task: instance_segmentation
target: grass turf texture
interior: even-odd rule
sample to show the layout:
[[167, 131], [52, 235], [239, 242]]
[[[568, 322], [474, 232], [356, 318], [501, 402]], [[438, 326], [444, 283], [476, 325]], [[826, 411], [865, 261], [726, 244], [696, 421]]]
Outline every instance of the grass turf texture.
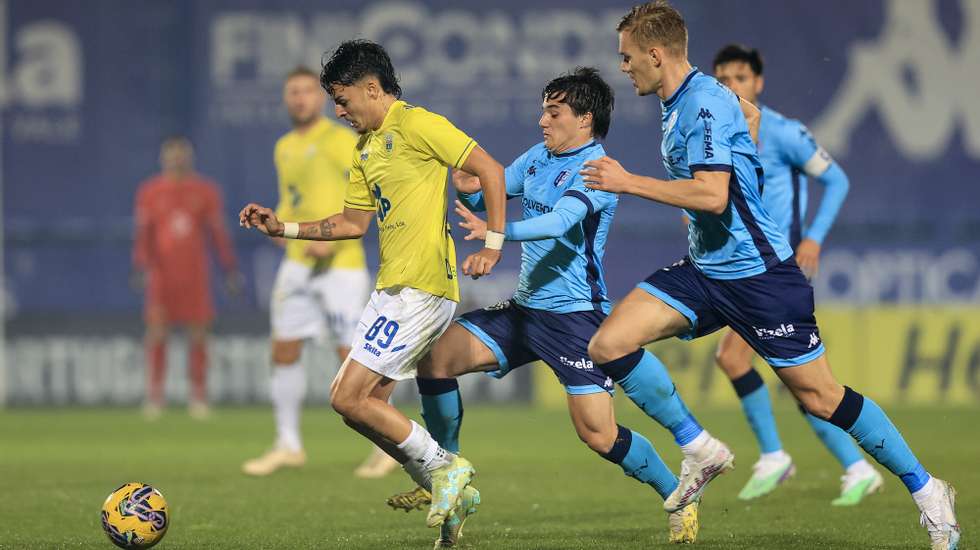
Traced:
[[[437, 531], [424, 528], [424, 512], [393, 512], [383, 504], [387, 495], [413, 487], [401, 471], [381, 480], [355, 481], [350, 472], [368, 451], [368, 445], [324, 408], [308, 409], [303, 421], [309, 461], [306, 467], [255, 480], [238, 473], [241, 462], [263, 451], [273, 437], [270, 409], [219, 409], [211, 420], [197, 423], [175, 408], [154, 423], [144, 422], [136, 410], [114, 409], [15, 410], [0, 412], [0, 549], [43, 548], [112, 548], [99, 525], [99, 508], [107, 494], [125, 481], [144, 481], [160, 489], [169, 501], [172, 523], [160, 549], [251, 548], [399, 549], [430, 548]], [[666, 547], [666, 516], [654, 491], [622, 475], [620, 469], [596, 456], [577, 440], [565, 411], [475, 406], [467, 408], [462, 437], [464, 453], [476, 464], [484, 504], [467, 525], [461, 548], [609, 549]], [[800, 468], [796, 478], [770, 496], [747, 504], [734, 498], [749, 475], [758, 451], [741, 413], [735, 409], [695, 410], [704, 426], [730, 443], [737, 456], [735, 471], [716, 480], [705, 494], [698, 547], [707, 549], [832, 548], [929, 548], [926, 534], [918, 525], [918, 513], [901, 482], [886, 473], [886, 490], [855, 509], [832, 508], [829, 503], [838, 494], [840, 470], [794, 408], [777, 408], [784, 446]], [[980, 441], [975, 437], [978, 409], [915, 409], [891, 407], [889, 411], [926, 466], [953, 483], [959, 492], [958, 510], [967, 545], [980, 528], [976, 512], [980, 507]], [[679, 468], [680, 454], [669, 435], [627, 402], [617, 399], [618, 421], [648, 436], [673, 469]]]

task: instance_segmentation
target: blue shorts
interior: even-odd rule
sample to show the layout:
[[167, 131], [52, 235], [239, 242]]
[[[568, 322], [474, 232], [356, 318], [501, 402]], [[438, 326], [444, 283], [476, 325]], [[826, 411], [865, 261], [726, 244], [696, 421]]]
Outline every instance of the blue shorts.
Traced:
[[613, 381], [595, 367], [588, 354], [588, 343], [606, 316], [603, 312], [591, 311], [564, 313], [556, 313], [524, 307], [511, 301], [466, 313], [455, 321], [479, 339], [493, 351], [499, 365], [498, 369], [487, 374], [500, 378], [513, 369], [540, 359], [550, 367], [564, 386], [568, 394], [577, 395], [613, 391]]
[[822, 355], [825, 351], [815, 319], [813, 290], [792, 257], [778, 264], [761, 274], [740, 279], [726, 280], [708, 278], [686, 258], [671, 266], [658, 270], [637, 286], [683, 314], [690, 322], [692, 330], [678, 337], [685, 339], [692, 339], [709, 334], [727, 325], [737, 333], [766, 361], [773, 367], [789, 367], [804, 364]]

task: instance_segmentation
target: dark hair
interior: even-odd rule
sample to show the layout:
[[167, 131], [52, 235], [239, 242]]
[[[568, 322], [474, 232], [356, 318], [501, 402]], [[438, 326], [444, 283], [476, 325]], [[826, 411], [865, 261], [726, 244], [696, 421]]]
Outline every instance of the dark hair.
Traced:
[[612, 111], [614, 107], [614, 93], [612, 89], [601, 77], [597, 69], [590, 67], [577, 67], [574, 71], [562, 75], [550, 81], [542, 91], [542, 100], [552, 99], [568, 104], [574, 114], [579, 116], [592, 113], [592, 133], [594, 137], [603, 138], [607, 135], [609, 129]]
[[713, 69], [721, 65], [732, 62], [743, 62], [748, 64], [754, 74], [758, 76], [763, 74], [763, 61], [761, 55], [757, 49], [751, 49], [743, 45], [737, 44], [729, 44], [721, 49], [715, 56], [713, 64]]
[[389, 56], [381, 45], [367, 40], [359, 39], [346, 41], [340, 44], [323, 64], [320, 79], [321, 86], [330, 94], [332, 84], [338, 84], [344, 86], [351, 86], [366, 76], [375, 76], [379, 81], [383, 91], [400, 99], [402, 91]]
[[285, 78], [285, 81], [288, 81], [296, 77], [309, 77], [315, 80], [319, 80], [320, 76], [310, 68], [304, 65], [298, 65], [288, 72]]
[[640, 46], [646, 46], [650, 44], [661, 44], [675, 56], [687, 55], [688, 37], [686, 25], [682, 15], [665, 0], [656, 0], [635, 6], [622, 18], [617, 26], [617, 32], [627, 32]]

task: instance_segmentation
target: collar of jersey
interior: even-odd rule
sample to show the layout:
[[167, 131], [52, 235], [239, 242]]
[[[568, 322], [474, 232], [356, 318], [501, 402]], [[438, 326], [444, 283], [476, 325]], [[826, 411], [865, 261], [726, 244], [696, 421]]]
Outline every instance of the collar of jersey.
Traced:
[[599, 143], [593, 139], [589, 142], [582, 146], [576, 149], [557, 154], [549, 152], [548, 153], [550, 157], [559, 158], [565, 158], [577, 155], [582, 152], [590, 148], [598, 145]]
[[392, 103], [387, 112], [384, 118], [381, 126], [376, 130], [370, 133], [375, 134], [382, 132], [384, 130], [385, 130], [393, 116], [396, 109], [400, 109], [407, 103], [404, 101], [399, 99]]
[[700, 72], [695, 65], [689, 72], [682, 83], [674, 93], [670, 97], [663, 101], [663, 106], [669, 108], [686, 88], [695, 75]]

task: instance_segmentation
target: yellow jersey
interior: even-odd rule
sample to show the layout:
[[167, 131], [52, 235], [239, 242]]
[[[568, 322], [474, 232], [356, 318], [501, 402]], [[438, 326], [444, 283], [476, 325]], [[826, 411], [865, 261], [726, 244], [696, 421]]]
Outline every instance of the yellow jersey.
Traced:
[[[351, 156], [357, 142], [357, 134], [339, 124], [323, 118], [303, 134], [291, 131], [280, 138], [275, 146], [274, 157], [279, 183], [279, 202], [275, 212], [280, 219], [291, 221], [315, 221], [342, 212], [347, 187]], [[311, 241], [299, 240], [287, 240], [286, 257], [318, 270], [325, 270], [333, 268], [366, 269], [365, 254], [360, 240], [335, 241], [335, 253], [327, 259], [318, 260], [305, 254], [305, 250]]]
[[380, 289], [400, 286], [411, 287], [458, 302], [459, 296], [454, 245], [447, 220], [447, 197], [446, 186], [449, 167], [460, 168], [477, 145], [475, 141], [457, 128], [444, 117], [399, 100], [391, 105], [380, 128], [361, 136], [355, 148], [345, 206], [354, 209], [376, 211], [379, 234], [380, 262], [376, 288]]

